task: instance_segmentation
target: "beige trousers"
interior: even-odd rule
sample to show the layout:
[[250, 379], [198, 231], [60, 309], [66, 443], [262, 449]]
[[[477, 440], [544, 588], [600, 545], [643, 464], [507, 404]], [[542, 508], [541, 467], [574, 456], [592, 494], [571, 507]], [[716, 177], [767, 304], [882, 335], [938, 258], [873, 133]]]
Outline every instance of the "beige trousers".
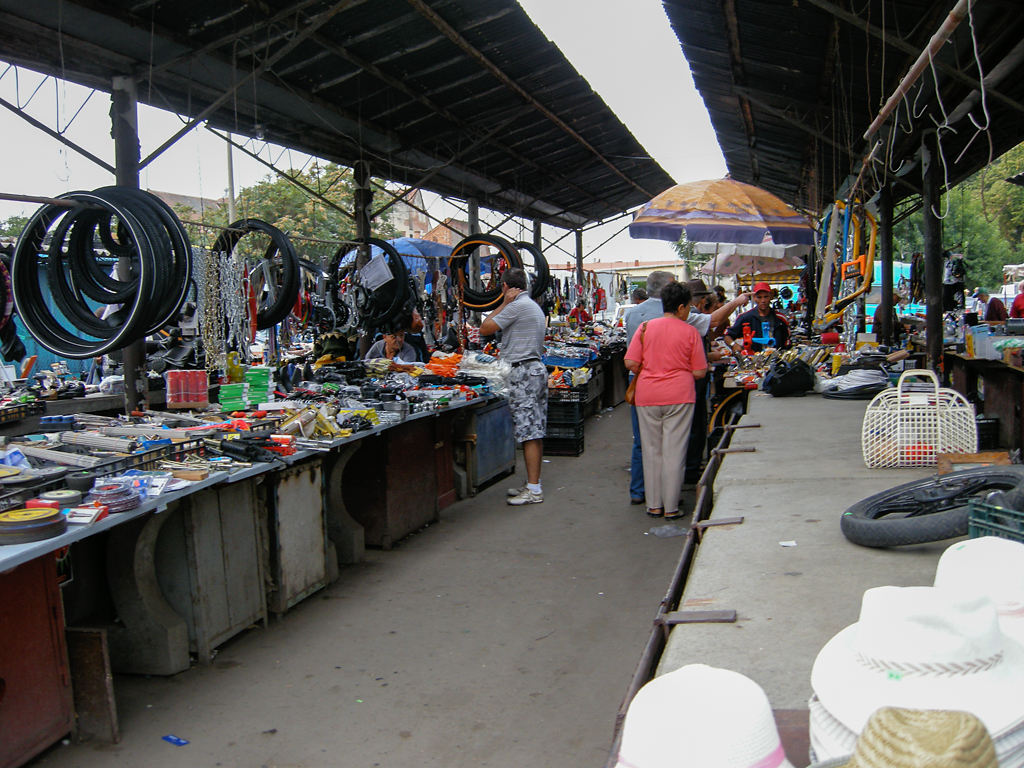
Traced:
[[648, 509], [661, 509], [670, 514], [677, 511], [684, 476], [687, 447], [695, 403], [660, 406], [638, 406], [637, 411], [642, 450], [646, 505]]

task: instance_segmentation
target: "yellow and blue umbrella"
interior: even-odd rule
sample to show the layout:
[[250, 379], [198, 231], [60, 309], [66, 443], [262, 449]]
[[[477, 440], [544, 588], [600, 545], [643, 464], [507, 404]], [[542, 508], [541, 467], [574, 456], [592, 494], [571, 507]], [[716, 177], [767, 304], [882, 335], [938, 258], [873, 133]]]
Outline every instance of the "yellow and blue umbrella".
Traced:
[[680, 184], [663, 192], [644, 205], [637, 213], [629, 228], [631, 238], [678, 241], [684, 232], [688, 240], [696, 242], [801, 244], [813, 246], [815, 234], [809, 220], [776, 196], [755, 186], [726, 178]]

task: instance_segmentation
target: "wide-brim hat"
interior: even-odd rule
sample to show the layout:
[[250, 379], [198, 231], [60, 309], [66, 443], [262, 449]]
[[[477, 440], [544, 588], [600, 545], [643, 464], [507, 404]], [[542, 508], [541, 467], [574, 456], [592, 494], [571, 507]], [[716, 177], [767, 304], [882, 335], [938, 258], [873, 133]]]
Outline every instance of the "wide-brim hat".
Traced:
[[1024, 543], [997, 537], [987, 536], [957, 542], [948, 547], [940, 557], [936, 570], [934, 586], [985, 595], [994, 603], [1000, 626], [1003, 632], [1019, 643], [1024, 644]]
[[839, 632], [821, 649], [812, 667], [811, 684], [821, 703], [836, 720], [855, 733], [861, 733], [873, 711], [884, 706], [918, 709], [966, 710], [977, 716], [995, 739], [1024, 721], [1024, 648], [1001, 632], [992, 600], [984, 596], [931, 587], [889, 587], [870, 589], [864, 593], [859, 621]]
[[767, 696], [758, 684], [741, 673], [693, 663], [650, 681], [639, 690], [628, 708], [623, 728], [617, 768], [677, 768], [681, 766], [699, 766], [703, 768], [793, 768], [785, 755]]
[[971, 713], [959, 711], [906, 709], [885, 707], [873, 712], [851, 756], [813, 764], [811, 768], [946, 768], [999, 768], [993, 741], [982, 722]]

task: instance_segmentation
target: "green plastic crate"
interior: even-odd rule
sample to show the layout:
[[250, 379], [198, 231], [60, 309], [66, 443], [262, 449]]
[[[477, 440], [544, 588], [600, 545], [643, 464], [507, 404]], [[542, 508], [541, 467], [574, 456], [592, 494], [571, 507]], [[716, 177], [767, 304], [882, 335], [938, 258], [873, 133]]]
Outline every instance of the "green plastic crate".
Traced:
[[974, 538], [985, 536], [994, 536], [1024, 543], [1024, 512], [999, 507], [980, 500], [973, 500], [969, 501], [968, 536]]

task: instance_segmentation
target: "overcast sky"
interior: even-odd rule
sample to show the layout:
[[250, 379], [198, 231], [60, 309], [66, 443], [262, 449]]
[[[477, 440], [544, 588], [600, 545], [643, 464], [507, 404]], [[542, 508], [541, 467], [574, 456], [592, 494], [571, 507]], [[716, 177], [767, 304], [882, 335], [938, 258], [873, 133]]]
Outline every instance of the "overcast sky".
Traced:
[[[693, 86], [689, 70], [659, 0], [519, 0], [526, 11], [626, 125], [643, 146], [677, 182], [724, 176], [725, 165], [702, 101]], [[109, 174], [3, 109], [0, 113], [0, 136], [4, 145], [0, 154], [0, 191], [50, 196], [74, 189], [90, 189], [113, 182]], [[109, 131], [109, 96], [69, 84], [50, 81], [32, 95], [40, 78], [23, 71], [19, 89], [15, 87], [14, 73], [0, 65], [0, 97], [27, 105], [28, 112], [51, 127], [63, 127], [74, 117], [67, 136], [112, 164], [113, 149]], [[216, 198], [224, 195], [227, 185], [224, 143], [201, 128], [180, 141], [141, 173], [143, 188]], [[631, 240], [624, 231], [587, 260], [670, 259], [675, 257], [668, 242]], [[140, 104], [140, 136], [144, 156], [182, 125], [178, 117]], [[254, 183], [268, 173], [263, 166], [235, 152], [235, 188]], [[587, 253], [627, 223], [627, 219], [586, 233], [584, 245]], [[29, 213], [35, 206], [0, 201], [0, 218]], [[296, 152], [279, 160], [282, 167], [301, 167], [305, 158]], [[565, 261], [565, 254], [553, 251], [547, 254], [551, 262]], [[442, 203], [433, 203], [431, 213], [447, 215]]]

